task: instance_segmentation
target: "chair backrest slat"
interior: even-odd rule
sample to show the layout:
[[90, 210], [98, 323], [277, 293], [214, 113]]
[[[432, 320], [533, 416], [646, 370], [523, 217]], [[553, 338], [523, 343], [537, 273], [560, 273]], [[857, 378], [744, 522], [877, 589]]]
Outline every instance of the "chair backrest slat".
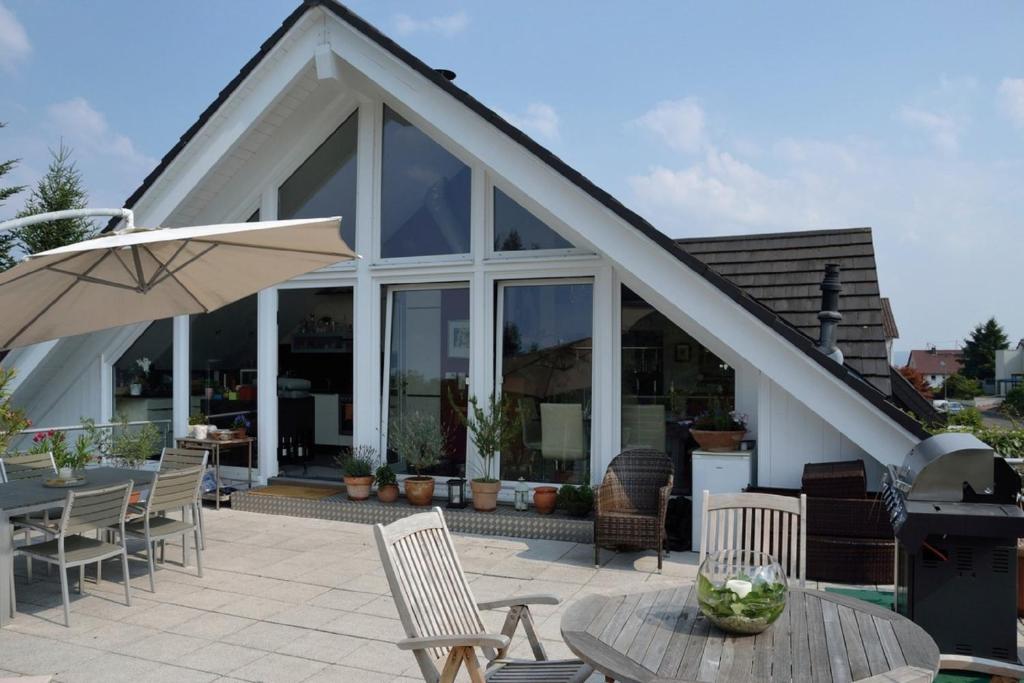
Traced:
[[57, 471], [52, 454], [48, 452], [41, 453], [21, 453], [0, 457], [0, 472], [4, 472], [0, 481], [14, 481], [32, 479], [38, 479], [53, 475]]
[[[485, 631], [476, 602], [462, 569], [441, 510], [435, 508], [429, 512], [406, 517], [386, 526], [376, 524], [374, 533], [391, 591], [404, 628], [408, 637], [427, 637], [462, 633], [477, 634]], [[436, 664], [448, 655], [449, 648], [430, 648], [414, 652], [425, 680], [437, 681], [441, 675]]]
[[119, 524], [123, 522], [132, 488], [132, 481], [101, 489], [86, 491], [69, 491], [59, 528], [62, 534], [73, 534]]
[[179, 509], [192, 505], [197, 499], [203, 473], [203, 468], [199, 466], [194, 467], [156, 473], [147, 503], [147, 510], [148, 514]]
[[207, 450], [179, 448], [163, 448], [161, 455], [159, 470], [162, 472], [191, 468], [199, 466], [205, 468], [210, 454]]
[[706, 489], [703, 493], [703, 521], [699, 562], [715, 552], [744, 550], [768, 553], [779, 563], [789, 579], [798, 581], [801, 587], [805, 585], [806, 563], [806, 494], [794, 497], [755, 493], [710, 494]]

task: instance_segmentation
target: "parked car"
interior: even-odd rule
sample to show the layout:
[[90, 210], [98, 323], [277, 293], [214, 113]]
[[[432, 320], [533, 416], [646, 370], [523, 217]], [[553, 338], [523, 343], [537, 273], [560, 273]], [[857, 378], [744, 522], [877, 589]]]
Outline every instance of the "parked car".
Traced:
[[932, 401], [932, 403], [934, 408], [938, 411], [942, 413], [956, 414], [962, 412], [964, 409], [964, 405], [958, 401], [951, 401], [943, 399]]

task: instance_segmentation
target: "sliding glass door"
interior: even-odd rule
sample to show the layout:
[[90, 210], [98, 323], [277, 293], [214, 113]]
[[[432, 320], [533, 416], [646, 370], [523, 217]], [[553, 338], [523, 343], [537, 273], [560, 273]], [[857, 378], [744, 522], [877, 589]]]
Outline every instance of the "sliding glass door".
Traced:
[[[458, 413], [465, 414], [468, 396], [468, 376], [470, 360], [469, 289], [463, 285], [442, 286], [433, 285], [426, 287], [393, 288], [389, 291], [385, 335], [385, 385], [384, 427], [386, 431], [417, 414], [423, 415], [440, 424], [445, 443], [441, 462], [423, 473], [432, 475], [459, 476], [465, 474], [466, 456], [466, 431]], [[412, 472], [403, 455], [388, 448], [388, 461], [397, 464], [396, 472]]]
[[532, 282], [512, 282], [500, 284], [498, 294], [499, 314], [497, 383], [504, 398], [512, 402], [519, 416], [521, 437], [517, 444], [501, 452], [500, 471], [502, 480], [515, 480], [521, 477], [533, 482], [589, 483], [591, 430], [593, 304], [591, 283], [586, 281], [549, 280]]

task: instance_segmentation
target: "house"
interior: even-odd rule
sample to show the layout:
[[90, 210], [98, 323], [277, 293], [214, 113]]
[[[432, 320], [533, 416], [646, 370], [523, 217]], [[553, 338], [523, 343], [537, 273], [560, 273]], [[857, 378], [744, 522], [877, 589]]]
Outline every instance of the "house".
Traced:
[[[4, 361], [20, 370], [15, 397], [39, 425], [76, 424], [83, 415], [107, 421], [117, 413], [167, 423], [176, 435], [186, 434], [190, 414], [224, 425], [240, 414], [251, 420], [257, 440], [256, 477], [263, 481], [280, 474], [338, 477], [331, 456], [346, 446], [368, 444], [386, 452], [401, 474], [411, 470], [402, 453], [389, 449], [389, 431], [419, 412], [441, 427], [445, 456], [429, 473], [438, 477], [477, 476], [483, 467], [456, 416], [470, 398], [500, 391], [522, 416], [520, 443], [500, 454], [494, 466], [509, 499], [514, 482], [595, 482], [623, 446], [652, 444], [672, 452], [685, 478], [688, 449], [681, 423], [710, 409], [734, 409], [749, 416], [748, 438], [756, 441], [757, 484], [798, 487], [804, 463], [864, 458], [876, 483], [883, 465], [897, 464], [926, 433], [890, 396], [891, 378], [874, 264], [847, 267], [838, 339], [845, 363], [817, 349], [816, 302], [826, 260], [803, 240], [850, 242], [839, 251], [858, 253], [871, 241], [865, 230], [763, 238], [779, 256], [761, 259], [767, 269], [787, 269], [782, 256], [799, 256], [792, 293], [759, 281], [756, 273], [730, 273], [726, 261], [747, 262], [742, 252], [726, 256], [730, 240], [674, 241], [459, 87], [453, 73], [428, 66], [344, 6], [328, 0], [306, 0], [285, 20], [126, 201], [140, 225], [172, 226], [278, 218], [341, 215], [343, 236], [364, 258], [305, 275], [210, 313], [130, 326], [15, 350]], [[242, 477], [244, 459], [224, 459]]]
[[1024, 339], [1021, 339], [1013, 349], [995, 350], [995, 381], [997, 394], [1003, 397], [1012, 388], [1024, 382]]
[[958, 373], [963, 365], [963, 352], [959, 350], [942, 350], [931, 347], [923, 350], [912, 350], [908, 360], [907, 366], [919, 372], [932, 388], [941, 387], [949, 375]]

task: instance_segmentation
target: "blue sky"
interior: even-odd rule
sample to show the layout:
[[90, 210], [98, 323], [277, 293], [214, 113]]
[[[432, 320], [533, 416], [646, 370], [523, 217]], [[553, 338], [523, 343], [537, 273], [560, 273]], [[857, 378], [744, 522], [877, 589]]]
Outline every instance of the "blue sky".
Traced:
[[[461, 86], [504, 114], [671, 236], [862, 226], [873, 226], [883, 295], [891, 296], [902, 336], [897, 349], [954, 344], [982, 319], [995, 314], [1013, 338], [1024, 337], [1024, 305], [1021, 300], [1024, 184], [1024, 4], [1012, 2], [823, 3], [539, 2], [351, 2], [350, 7], [432, 65], [455, 69]], [[42, 0], [0, 0], [0, 122], [0, 158], [22, 157], [15, 179], [28, 184], [38, 177], [60, 136], [73, 146], [96, 205], [119, 205], [298, 2], [281, 0], [153, 3], [107, 0], [101, 3]], [[19, 208], [20, 196], [0, 208], [0, 219]]]

